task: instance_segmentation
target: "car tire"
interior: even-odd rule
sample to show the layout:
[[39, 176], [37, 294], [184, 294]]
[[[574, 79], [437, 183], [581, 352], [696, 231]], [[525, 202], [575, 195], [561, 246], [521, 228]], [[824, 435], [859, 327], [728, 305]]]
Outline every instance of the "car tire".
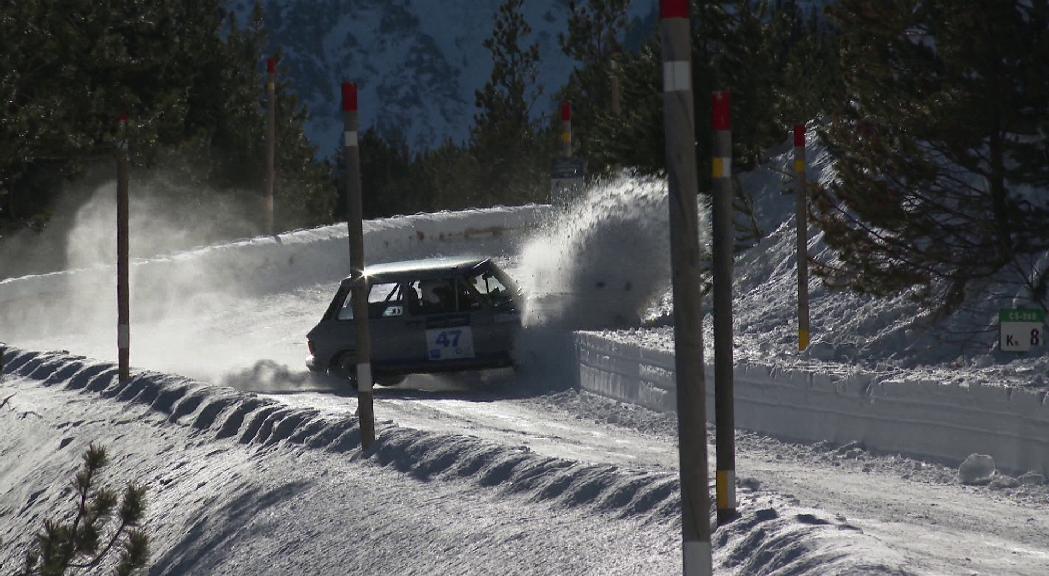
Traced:
[[332, 367], [328, 373], [342, 381], [347, 381], [353, 390], [357, 390], [356, 369], [356, 363], [355, 358], [350, 354], [346, 353], [341, 355], [332, 363]]

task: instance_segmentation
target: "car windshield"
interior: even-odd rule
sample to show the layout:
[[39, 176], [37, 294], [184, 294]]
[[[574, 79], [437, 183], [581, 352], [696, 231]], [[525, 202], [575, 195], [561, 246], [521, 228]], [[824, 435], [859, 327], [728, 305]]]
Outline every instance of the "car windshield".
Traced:
[[495, 271], [488, 269], [483, 269], [468, 277], [468, 282], [473, 288], [478, 293], [489, 301], [494, 308], [499, 309], [509, 309], [514, 307], [513, 291], [508, 287], [506, 282]]

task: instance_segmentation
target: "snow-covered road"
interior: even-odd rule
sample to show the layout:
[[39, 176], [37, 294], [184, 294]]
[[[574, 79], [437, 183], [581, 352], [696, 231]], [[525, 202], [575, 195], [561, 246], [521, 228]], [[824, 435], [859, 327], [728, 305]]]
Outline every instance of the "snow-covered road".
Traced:
[[[794, 498], [798, 504], [843, 517], [902, 556], [901, 564], [917, 574], [993, 574], [1044, 575], [1049, 566], [1049, 489], [1031, 489], [1011, 494], [957, 484], [954, 469], [894, 456], [872, 455], [862, 450], [825, 452], [744, 433], [740, 439], [736, 472], [746, 485], [756, 481], [764, 490]], [[678, 464], [671, 417], [574, 391], [530, 395], [514, 389], [515, 381], [461, 382], [453, 378], [417, 377], [393, 389], [379, 389], [376, 400], [377, 417], [418, 429], [470, 435], [508, 445], [524, 445], [541, 454], [580, 461], [672, 471]], [[353, 413], [356, 399], [321, 393], [276, 394], [269, 397], [293, 406], [318, 408], [335, 413]], [[712, 470], [715, 447], [709, 446]]]

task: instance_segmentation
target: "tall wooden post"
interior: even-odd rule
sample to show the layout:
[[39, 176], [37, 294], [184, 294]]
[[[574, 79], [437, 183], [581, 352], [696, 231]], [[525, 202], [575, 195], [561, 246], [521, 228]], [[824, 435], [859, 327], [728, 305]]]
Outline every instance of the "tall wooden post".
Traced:
[[733, 321], [732, 298], [734, 244], [735, 240], [732, 177], [731, 92], [717, 90], [712, 97], [712, 126], [714, 130], [712, 168], [713, 193], [713, 314], [715, 382], [716, 446], [716, 503], [718, 524], [725, 524], [736, 516], [735, 478], [733, 347]]
[[796, 231], [797, 242], [796, 249], [798, 284], [798, 336], [799, 350], [803, 351], [808, 348], [810, 341], [809, 296], [808, 289], [807, 218], [806, 133], [804, 124], [794, 125], [794, 165], [796, 201]]
[[570, 101], [564, 101], [561, 107], [562, 131], [562, 156], [565, 158], [571, 158], [573, 153], [572, 146], [572, 106]]
[[356, 328], [356, 375], [360, 425], [362, 437], [362, 449], [368, 450], [375, 440], [373, 397], [373, 385], [370, 360], [371, 356], [371, 347], [368, 323], [368, 283], [365, 271], [362, 198], [359, 149], [358, 144], [358, 93], [356, 84], [344, 83], [342, 87], [342, 102], [344, 118], [344, 142], [345, 184], [352, 284], [351, 295]]
[[693, 97], [692, 93], [689, 0], [661, 0], [661, 30], [664, 94], [664, 116], [668, 181], [674, 314], [675, 360], [682, 518], [682, 541], [683, 575], [688, 576], [709, 576], [712, 572], [707, 459], [705, 386], [702, 352], [702, 315], [700, 283], [700, 250], [698, 238], [698, 200]]
[[125, 383], [129, 380], [130, 316], [129, 303], [129, 170], [127, 128], [128, 118], [125, 114], [119, 119], [118, 130], [118, 146], [116, 158], [117, 168], [117, 289], [118, 311], [117, 326], [118, 360], [118, 375], [120, 382]]
[[267, 97], [268, 101], [266, 139], [266, 163], [264, 208], [265, 214], [265, 233], [272, 235], [276, 233], [274, 216], [275, 202], [274, 198], [276, 178], [275, 171], [276, 123], [276, 58], [270, 56], [267, 60]]

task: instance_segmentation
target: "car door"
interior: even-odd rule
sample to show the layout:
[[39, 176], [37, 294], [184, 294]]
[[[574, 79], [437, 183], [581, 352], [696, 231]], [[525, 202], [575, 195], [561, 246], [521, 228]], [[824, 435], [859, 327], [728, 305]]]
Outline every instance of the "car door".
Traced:
[[371, 286], [369, 292], [369, 325], [372, 348], [371, 360], [377, 370], [401, 365], [412, 358], [411, 346], [406, 342], [404, 336], [410, 329], [407, 325], [410, 319], [405, 300], [402, 283], [394, 281], [388, 283], [378, 279]]
[[460, 300], [463, 308], [469, 312], [477, 344], [477, 357], [489, 362], [509, 359], [512, 349], [515, 332], [520, 322], [520, 316], [511, 294], [511, 290], [492, 272], [488, 266], [482, 265], [466, 274], [460, 281], [462, 286]]
[[417, 357], [423, 371], [430, 369], [438, 370], [455, 366], [472, 364], [476, 358], [475, 347], [477, 341], [472, 328], [470, 315], [459, 310], [456, 295], [456, 279], [453, 274], [437, 278], [426, 278], [412, 282], [406, 287], [413, 292], [411, 299], [418, 302], [411, 307], [411, 328], [415, 330], [415, 342], [422, 346]]

